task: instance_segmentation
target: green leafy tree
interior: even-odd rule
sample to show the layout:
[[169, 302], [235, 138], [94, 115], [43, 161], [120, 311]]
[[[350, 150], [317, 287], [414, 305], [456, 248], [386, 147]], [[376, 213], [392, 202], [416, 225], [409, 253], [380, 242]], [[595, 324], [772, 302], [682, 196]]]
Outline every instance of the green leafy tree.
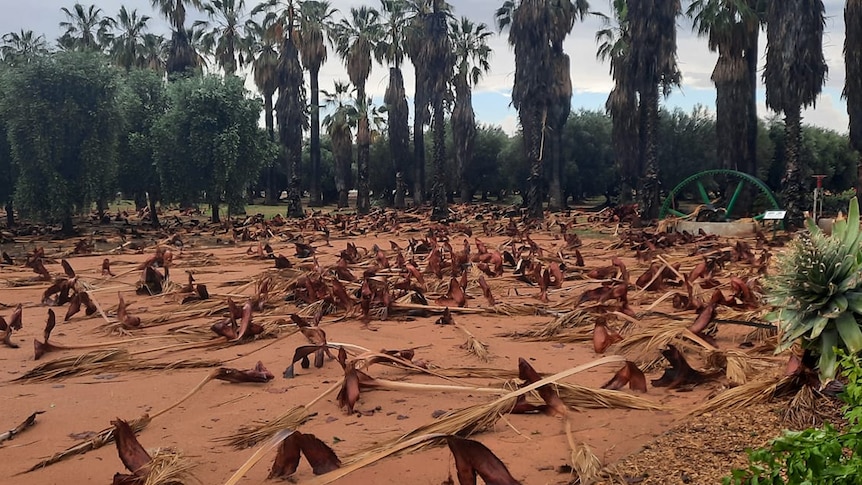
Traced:
[[800, 157], [801, 137], [801, 108], [813, 105], [822, 89], [827, 69], [822, 47], [824, 20], [824, 6], [822, 0], [786, 0], [781, 2], [769, 2], [766, 10], [767, 32], [767, 45], [766, 64], [763, 75], [766, 88], [766, 105], [771, 109], [785, 116], [786, 142], [785, 156], [786, 163], [781, 192], [790, 225], [800, 226], [803, 217], [802, 213], [808, 192], [802, 174], [802, 161]]
[[[6, 124], [4, 120], [0, 118], [0, 203], [4, 204], [4, 209], [6, 213], [6, 223], [8, 227], [13, 226], [15, 222], [13, 204], [13, 198], [15, 186], [14, 168], [12, 160], [12, 155], [7, 136]], [[5, 87], [4, 78], [6, 74], [6, 68], [0, 66], [0, 95], [0, 107], [4, 105], [3, 94]]]
[[159, 223], [156, 205], [160, 195], [160, 179], [157, 171], [155, 154], [158, 141], [154, 132], [156, 124], [164, 114], [167, 108], [167, 97], [162, 76], [156, 72], [146, 69], [134, 69], [126, 75], [121, 96], [121, 101], [126, 122], [126, 129], [120, 138], [117, 163], [119, 167], [118, 180], [120, 190], [125, 194], [135, 199], [137, 209], [149, 201], [150, 215], [153, 226], [158, 227]]
[[155, 125], [157, 167], [164, 199], [169, 201], [194, 200], [204, 199], [211, 208], [213, 222], [220, 222], [219, 207], [226, 203], [231, 209], [242, 206], [246, 186], [256, 179], [259, 169], [275, 156], [274, 148], [258, 125], [261, 107], [261, 101], [250, 97], [241, 79], [231, 76], [224, 78], [210, 75], [175, 81], [168, 89], [168, 109]]
[[571, 114], [564, 128], [562, 135], [562, 150], [564, 154], [563, 165], [566, 174], [564, 187], [564, 201], [571, 197], [578, 201], [584, 196], [608, 195], [612, 187], [618, 183], [618, 172], [613, 165], [614, 153], [612, 141], [612, 119], [603, 112], [582, 110]]
[[41, 220], [62, 222], [64, 232], [71, 233], [73, 215], [90, 209], [92, 202], [104, 203], [115, 193], [116, 149], [122, 123], [122, 112], [118, 102], [118, 73], [105, 62], [103, 57], [89, 53], [63, 52], [50, 56], [42, 57], [9, 72], [6, 77], [3, 101], [0, 111], [5, 121], [13, 159], [18, 175], [14, 200], [22, 214]]

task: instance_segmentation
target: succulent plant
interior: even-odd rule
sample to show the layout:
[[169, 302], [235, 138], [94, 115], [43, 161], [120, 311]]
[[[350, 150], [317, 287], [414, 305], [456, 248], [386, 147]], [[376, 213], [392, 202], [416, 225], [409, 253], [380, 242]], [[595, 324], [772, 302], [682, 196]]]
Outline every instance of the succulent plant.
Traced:
[[854, 197], [850, 202], [847, 218], [834, 221], [831, 235], [825, 235], [812, 218], [807, 221], [808, 231], [792, 241], [787, 251], [778, 257], [778, 272], [766, 280], [766, 299], [775, 309], [768, 317], [778, 324], [781, 331], [780, 341], [776, 352], [784, 351], [800, 340], [803, 347], [819, 356], [818, 368], [822, 380], [833, 379], [837, 370], [835, 348], [843, 348], [854, 354], [862, 351], [862, 333], [859, 323], [862, 318], [862, 252], [860, 248], [860, 217], [858, 200]]

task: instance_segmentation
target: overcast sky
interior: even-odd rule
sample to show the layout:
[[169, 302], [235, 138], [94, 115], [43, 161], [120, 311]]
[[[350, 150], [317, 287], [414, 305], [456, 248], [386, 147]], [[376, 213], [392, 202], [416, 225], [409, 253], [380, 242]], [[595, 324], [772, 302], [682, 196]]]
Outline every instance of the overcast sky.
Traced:
[[[803, 114], [805, 122], [830, 128], [843, 133], [847, 131], [848, 119], [845, 105], [840, 96], [844, 81], [843, 51], [844, 31], [842, 0], [825, 0], [827, 21], [824, 39], [824, 51], [829, 68], [828, 80], [815, 109], [808, 110]], [[566, 43], [566, 51], [571, 57], [572, 77], [574, 88], [573, 109], [601, 109], [613, 84], [606, 65], [596, 61], [595, 32], [603, 26], [598, 19], [592, 18], [576, 26]], [[682, 17], [678, 23], [678, 57], [683, 76], [683, 87], [672, 94], [665, 102], [668, 107], [679, 107], [688, 111], [698, 103], [714, 110], [715, 91], [709, 78], [717, 56], [708, 51], [705, 40], [691, 34], [691, 23]], [[474, 104], [478, 121], [502, 126], [508, 132], [513, 132], [517, 124], [517, 114], [509, 105], [514, 72], [514, 54], [507, 44], [505, 33], [493, 36], [490, 42], [493, 49], [491, 71], [475, 89]], [[65, 6], [71, 8], [74, 2], [61, 0], [0, 0], [0, 33], [24, 29], [43, 34], [51, 42], [62, 33], [57, 24], [65, 18], [60, 9]], [[458, 17], [466, 16], [475, 22], [485, 22], [495, 32], [493, 13], [503, 0], [450, 0]], [[97, 4], [105, 14], [114, 16], [122, 5], [153, 17], [149, 24], [152, 32], [164, 33], [168, 32], [167, 22], [152, 9], [150, 0], [103, 0]], [[335, 55], [330, 54], [330, 59], [321, 71], [321, 87], [330, 89], [335, 79], [346, 79], [345, 69]], [[376, 64], [367, 85], [370, 94], [380, 99], [388, 82], [386, 69]], [[332, 6], [346, 13], [350, 7], [365, 3], [379, 8], [379, 3], [366, 1], [331, 0]], [[610, 13], [609, 0], [591, 0], [592, 10]], [[413, 77], [412, 67], [408, 64], [404, 71], [408, 95], [412, 95]], [[758, 93], [760, 117], [771, 116], [764, 103], [763, 87]], [[760, 69], [764, 66], [765, 32], [760, 39]], [[202, 15], [191, 11], [189, 23]], [[248, 10], [256, 4], [256, 0], [248, 3]], [[683, 8], [687, 8], [689, 0], [682, 0]]]

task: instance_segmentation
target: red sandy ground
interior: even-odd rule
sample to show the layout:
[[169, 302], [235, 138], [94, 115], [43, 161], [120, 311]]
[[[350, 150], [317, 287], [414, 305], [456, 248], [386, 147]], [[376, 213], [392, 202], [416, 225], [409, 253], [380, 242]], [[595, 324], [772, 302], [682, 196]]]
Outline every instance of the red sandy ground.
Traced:
[[[0, 429], [10, 429], [35, 410], [45, 411], [33, 427], [0, 448], [0, 482], [27, 485], [108, 483], [115, 472], [124, 471], [113, 444], [30, 473], [20, 474], [39, 460], [78, 442], [81, 433], [98, 432], [119, 416], [127, 421], [175, 402], [205, 377], [210, 369], [116, 372], [27, 384], [12, 381], [39, 363], [85, 351], [50, 353], [35, 363], [32, 348], [34, 338], [41, 339], [47, 308], [39, 302], [46, 285], [3, 287], [2, 280], [22, 280], [33, 276], [23, 267], [0, 268], [0, 304], [24, 304], [24, 328], [12, 336], [20, 349], [0, 348]], [[307, 343], [300, 333], [211, 350], [154, 353], [141, 356], [162, 359], [214, 359], [239, 369], [252, 368], [260, 359], [277, 378], [266, 384], [235, 384], [213, 381], [183, 405], [154, 420], [138, 437], [145, 448], [172, 447], [198, 465], [192, 473], [204, 484], [223, 484], [254, 450], [237, 450], [215, 441], [236, 431], [241, 425], [272, 419], [294, 406], [308, 403], [344, 375], [337, 362], [327, 360], [322, 369], [296, 367], [295, 379], [281, 377], [296, 347]], [[590, 343], [574, 344], [517, 341], [500, 335], [550, 322], [553, 316], [454, 315], [456, 319], [490, 347], [491, 360], [486, 364], [460, 347], [466, 338], [456, 327], [435, 325], [436, 316], [373, 321], [367, 328], [356, 318], [334, 322], [339, 315], [326, 315], [321, 324], [331, 342], [349, 342], [374, 350], [416, 347], [416, 358], [443, 367], [492, 367], [515, 370], [520, 356], [528, 359], [539, 372], [550, 374], [597, 359]], [[334, 392], [313, 407], [314, 415], [300, 430], [317, 435], [343, 457], [432, 421], [434, 413], [486, 402], [489, 397], [471, 394], [364, 391], [352, 416], [337, 406]], [[677, 424], [687, 408], [703, 401], [720, 386], [714, 383], [684, 393], [651, 387], [644, 397], [667, 406], [669, 411], [579, 410], [576, 414], [575, 437], [588, 444], [606, 466], [634, 453]], [[498, 421], [495, 429], [474, 436], [505, 462], [514, 476], [524, 484], [567, 484], [574, 478], [558, 469], [569, 462], [570, 453], [561, 419], [542, 415], [510, 415]], [[186, 237], [184, 252], [175, 251], [173, 279], [184, 284], [187, 269], [215, 295], [233, 294], [237, 286], [221, 286], [227, 281], [248, 281], [262, 273], [275, 271], [271, 260], [256, 260], [246, 255], [247, 245], [227, 246], [203, 245], [205, 240]], [[110, 280], [99, 275], [103, 257], [111, 258], [115, 275], [130, 270], [153, 252], [118, 254], [69, 258], [82, 280], [104, 290], [93, 294], [113, 322], [117, 289], [123, 292], [131, 313], [146, 319], [179, 309], [179, 295], [141, 296], [134, 294], [137, 270]], [[447, 448], [438, 447], [403, 456], [388, 458], [337, 481], [346, 484], [442, 484], [454, 471], [454, 460]], [[59, 319], [51, 341], [68, 344], [117, 340], [127, 337], [104, 334], [102, 316], [84, 317], [83, 312], [64, 324], [65, 308], [55, 308]], [[619, 366], [613, 363], [573, 376], [566, 381], [598, 388], [612, 376]], [[588, 268], [608, 265], [611, 253], [603, 248], [616, 238], [584, 240]], [[442, 381], [383, 366], [373, 366], [369, 372], [376, 377], [413, 382], [438, 383]], [[133, 330], [132, 336], [165, 335], [166, 329], [184, 324], [207, 327], [219, 318], [215, 316]], [[360, 247], [370, 248], [375, 242], [388, 250], [390, 238], [406, 248], [408, 234], [384, 234], [349, 239]], [[331, 248], [318, 241], [320, 264], [331, 265], [348, 240], [333, 233]], [[240, 483], [264, 483], [275, 452], [269, 453]], [[551, 304], [587, 290], [582, 281], [567, 280], [562, 290], [550, 293]], [[521, 284], [519, 295], [496, 294], [498, 301], [534, 303], [537, 289]], [[132, 352], [178, 342], [168, 337], [122, 346]], [[564, 244], [552, 235], [534, 233], [533, 239], [551, 253]], [[16, 260], [36, 245], [31, 242], [3, 246]], [[274, 249], [296, 262], [293, 243], [270, 241]], [[48, 256], [72, 249], [75, 240], [46, 245]], [[291, 480], [299, 484], [313, 476], [305, 460]], [[478, 288], [471, 287], [469, 307], [487, 306]], [[194, 268], [188, 264], [203, 252], [213, 264]], [[647, 266], [626, 258], [635, 279]], [[504, 236], [481, 237], [491, 248], [507, 240]], [[500, 384], [490, 379], [464, 379], [479, 386]], [[58, 263], [47, 265], [52, 274], [63, 273]], [[638, 304], [643, 308], [661, 294], [654, 294]], [[453, 238], [453, 246], [460, 248], [461, 235]], [[632, 251], [620, 250], [613, 253], [632, 257]], [[660, 377], [659, 371], [647, 375], [648, 379]], [[285, 306], [284, 316], [297, 309]]]

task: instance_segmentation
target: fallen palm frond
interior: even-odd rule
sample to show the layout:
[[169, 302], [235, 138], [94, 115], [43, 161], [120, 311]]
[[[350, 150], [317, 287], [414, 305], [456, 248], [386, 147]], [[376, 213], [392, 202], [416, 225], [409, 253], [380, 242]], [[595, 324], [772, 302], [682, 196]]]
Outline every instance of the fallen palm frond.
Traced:
[[[101, 447], [114, 441], [116, 434], [116, 428], [112, 426], [101, 431], [91, 438], [80, 442], [37, 463], [23, 473], [28, 473], [52, 465], [72, 456], [83, 454]], [[152, 420], [168, 412], [184, 403], [199, 391], [219, 373], [216, 369], [207, 375], [203, 380], [177, 401], [157, 412], [151, 415], [145, 414], [129, 422], [129, 425], [136, 434], [146, 428]]]
[[180, 453], [172, 450], [164, 449], [158, 449], [153, 454], [143, 485], [186, 485], [192, 481], [200, 483], [190, 472], [197, 466], [188, 460]]
[[[434, 374], [451, 378], [493, 378], [506, 380], [518, 377], [518, 372], [514, 370], [491, 368], [474, 368], [470, 367], [452, 368], [442, 368], [429, 366]], [[418, 370], [417, 369], [416, 372], [426, 373]]]
[[[27, 473], [46, 467], [64, 460], [69, 457], [84, 454], [88, 452], [102, 447], [113, 442], [116, 434], [115, 429], [112, 425], [98, 433], [94, 437], [78, 443], [39, 462], [24, 472]], [[129, 422], [129, 426], [137, 433], [144, 429], [150, 422], [152, 418], [146, 414]]]
[[569, 407], [577, 409], [621, 409], [644, 410], [667, 410], [666, 406], [638, 396], [619, 391], [606, 389], [597, 389], [571, 384], [557, 383], [557, 391], [561, 398]]
[[594, 316], [588, 312], [583, 310], [575, 310], [561, 314], [551, 321], [537, 328], [530, 330], [504, 334], [504, 336], [533, 341], [546, 341], [551, 340], [565, 329], [580, 328], [585, 328], [589, 330], [591, 336], [592, 325], [594, 322]]
[[[460, 409], [443, 415], [435, 421], [420, 427], [400, 437], [379, 444], [368, 450], [360, 452], [344, 460], [344, 463], [352, 463], [390, 448], [406, 440], [410, 440], [419, 436], [439, 433], [466, 437], [484, 430], [492, 426], [502, 414], [507, 414], [514, 406], [519, 396], [529, 393], [544, 385], [553, 383], [575, 374], [603, 364], [626, 361], [622, 356], [609, 356], [561, 372], [545, 378], [508, 393], [491, 402]], [[416, 451], [425, 445], [421, 444], [404, 449], [411, 451]]]
[[659, 350], [667, 347], [671, 342], [678, 341], [682, 342], [687, 341], [693, 342], [705, 350], [713, 351], [718, 350], [700, 337], [691, 332], [687, 327], [675, 322], [670, 322], [624, 338], [618, 345], [618, 351], [640, 365], [645, 370], [654, 368], [662, 360], [657, 355]]
[[712, 352], [707, 358], [707, 364], [717, 368], [725, 368], [726, 376], [731, 386], [738, 386], [747, 383], [751, 377], [761, 375], [767, 370], [776, 367], [777, 361], [772, 357], [762, 357], [748, 354], [748, 353], [736, 350]]
[[220, 365], [220, 361], [192, 360], [183, 360], [168, 362], [144, 361], [134, 359], [128, 351], [120, 349], [106, 349], [53, 360], [37, 366], [14, 380], [18, 382], [34, 382], [65, 378], [73, 376], [95, 374], [107, 372], [137, 371], [150, 370], [166, 370], [190, 368], [208, 368]]
[[464, 326], [457, 322], [453, 322], [454, 326], [467, 335], [467, 341], [461, 346], [464, 348], [470, 353], [474, 355], [481, 360], [488, 363], [490, 355], [486, 344], [482, 342], [471, 332]]
[[19, 434], [25, 431], [36, 424], [36, 419], [37, 415], [45, 413], [43, 411], [36, 411], [29, 416], [22, 422], [18, 426], [0, 434], [0, 445], [5, 441], [12, 439]]
[[504, 302], [498, 302], [496, 305], [483, 308], [482, 311], [507, 316], [529, 316], [544, 315], [548, 313], [547, 307], [533, 304], [515, 304]]
[[794, 377], [777, 377], [770, 379], [755, 381], [726, 390], [704, 403], [689, 411], [688, 415], [695, 416], [722, 410], [735, 409], [743, 409], [756, 404], [765, 403], [795, 388]]
[[253, 446], [285, 430], [296, 429], [308, 419], [310, 415], [309, 409], [320, 400], [341, 387], [343, 381], [340, 380], [319, 396], [304, 406], [296, 406], [272, 420], [248, 426], [243, 426], [234, 434], [216, 439], [216, 441], [225, 443], [237, 448], [245, 448]]
[[817, 409], [818, 399], [814, 389], [810, 386], [802, 386], [792, 399], [788, 403], [783, 416], [782, 422], [787, 424], [793, 429], [802, 429], [818, 427], [822, 424], [822, 419]]

